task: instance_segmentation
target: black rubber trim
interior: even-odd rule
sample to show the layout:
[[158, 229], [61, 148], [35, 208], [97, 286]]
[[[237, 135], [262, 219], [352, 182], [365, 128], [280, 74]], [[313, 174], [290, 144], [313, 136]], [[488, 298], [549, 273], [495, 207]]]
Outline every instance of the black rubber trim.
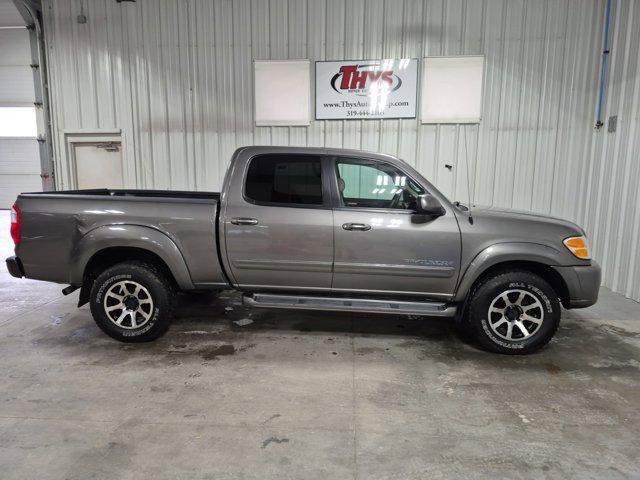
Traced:
[[6, 258], [6, 262], [7, 268], [9, 272], [12, 276], [17, 278], [21, 278], [25, 276], [24, 271], [22, 264], [20, 260], [17, 256], [11, 256]]

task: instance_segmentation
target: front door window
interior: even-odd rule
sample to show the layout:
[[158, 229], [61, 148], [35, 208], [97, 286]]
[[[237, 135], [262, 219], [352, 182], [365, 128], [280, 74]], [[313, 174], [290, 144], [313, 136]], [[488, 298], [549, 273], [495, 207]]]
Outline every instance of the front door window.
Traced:
[[346, 207], [415, 210], [419, 195], [424, 194], [424, 190], [398, 168], [388, 164], [364, 160], [338, 159], [337, 164], [338, 183], [342, 205]]

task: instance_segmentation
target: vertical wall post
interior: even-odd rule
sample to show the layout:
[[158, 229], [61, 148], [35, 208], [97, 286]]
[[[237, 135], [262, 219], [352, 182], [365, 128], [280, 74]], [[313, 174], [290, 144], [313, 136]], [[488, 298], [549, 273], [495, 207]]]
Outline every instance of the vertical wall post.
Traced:
[[604, 35], [602, 55], [601, 66], [599, 91], [598, 96], [597, 112], [596, 117], [595, 130], [599, 130], [603, 126], [602, 115], [602, 108], [606, 75], [606, 68], [607, 58], [610, 52], [608, 44], [610, 19], [611, 3], [612, 0], [607, 0], [605, 16]]

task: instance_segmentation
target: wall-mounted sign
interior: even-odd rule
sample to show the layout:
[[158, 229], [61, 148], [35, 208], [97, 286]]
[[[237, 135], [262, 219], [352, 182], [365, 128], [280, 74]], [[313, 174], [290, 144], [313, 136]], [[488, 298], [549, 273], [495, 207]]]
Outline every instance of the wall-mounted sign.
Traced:
[[316, 119], [363, 119], [416, 118], [418, 63], [417, 59], [385, 59], [383, 60], [367, 60], [316, 62], [316, 96]]

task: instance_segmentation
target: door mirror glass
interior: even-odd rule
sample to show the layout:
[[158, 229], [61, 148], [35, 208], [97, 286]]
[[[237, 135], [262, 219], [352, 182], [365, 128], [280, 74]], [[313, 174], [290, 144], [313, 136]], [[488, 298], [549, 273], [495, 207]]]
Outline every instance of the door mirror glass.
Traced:
[[418, 208], [416, 209], [416, 213], [424, 215], [435, 216], [441, 216], [445, 214], [445, 211], [440, 202], [433, 196], [427, 193], [419, 196], [417, 204]]

